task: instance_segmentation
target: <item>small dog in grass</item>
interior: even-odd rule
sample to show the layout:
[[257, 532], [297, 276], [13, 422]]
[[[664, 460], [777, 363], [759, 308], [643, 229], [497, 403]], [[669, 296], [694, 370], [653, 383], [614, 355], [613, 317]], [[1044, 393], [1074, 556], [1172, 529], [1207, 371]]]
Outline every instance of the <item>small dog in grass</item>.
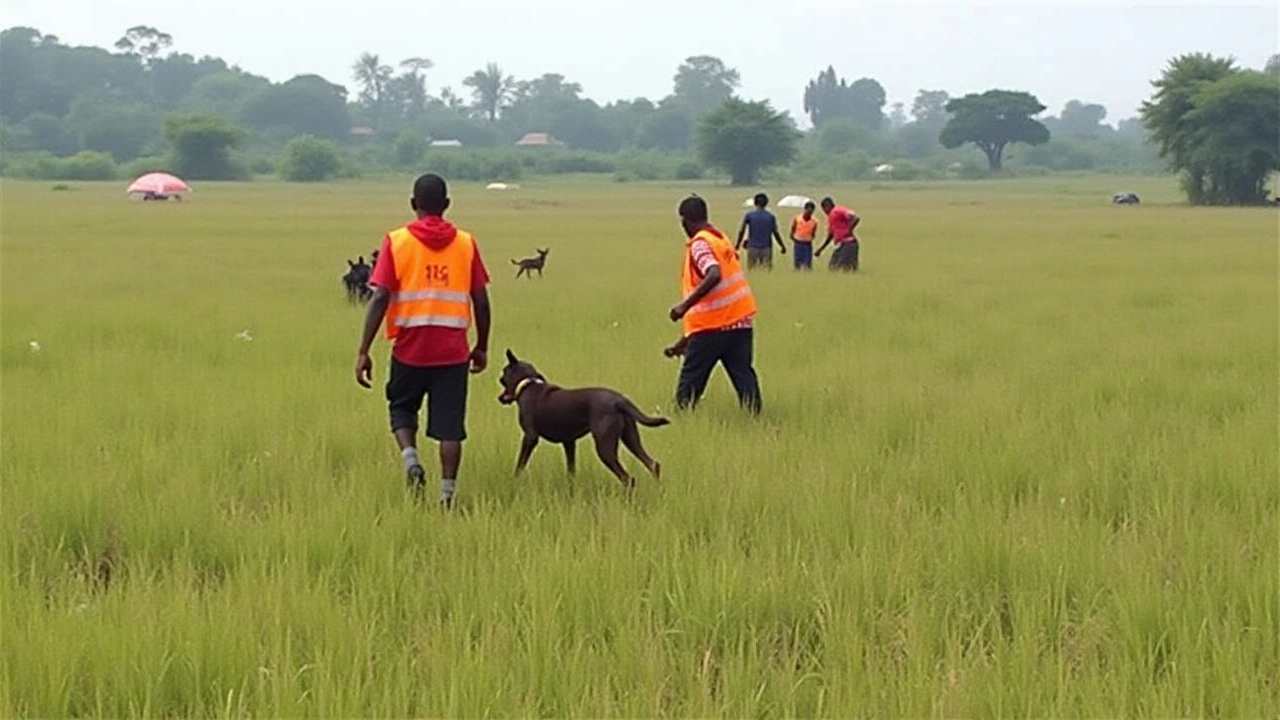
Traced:
[[525, 274], [528, 278], [532, 278], [532, 271], [536, 270], [541, 278], [549, 249], [536, 249], [537, 256], [518, 260], [512, 259], [511, 262], [519, 268], [515, 277], [517, 278]]
[[517, 475], [523, 470], [539, 440], [544, 439], [563, 446], [569, 474], [573, 475], [576, 469], [576, 441], [590, 433], [601, 461], [628, 489], [634, 487], [635, 481], [618, 460], [619, 441], [642, 462], [656, 480], [660, 475], [660, 464], [646, 453], [641, 443], [638, 425], [657, 427], [669, 424], [669, 419], [648, 417], [628, 398], [614, 390], [597, 387], [567, 389], [548, 383], [531, 363], [518, 359], [509, 348], [506, 352], [507, 362], [499, 381], [503, 389], [497, 400], [504, 405], [517, 404], [523, 437], [515, 471]]

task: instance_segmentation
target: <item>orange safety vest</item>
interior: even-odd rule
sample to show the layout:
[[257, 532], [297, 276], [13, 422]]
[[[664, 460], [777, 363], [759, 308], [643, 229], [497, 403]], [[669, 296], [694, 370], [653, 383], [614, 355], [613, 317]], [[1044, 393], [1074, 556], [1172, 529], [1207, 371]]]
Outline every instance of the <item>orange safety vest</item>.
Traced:
[[443, 248], [433, 249], [421, 242], [405, 227], [389, 233], [390, 245], [399, 287], [392, 295], [386, 314], [386, 337], [393, 340], [402, 328], [432, 326], [466, 330], [471, 324], [471, 270], [476, 247], [470, 233], [458, 230], [455, 239]]
[[719, 265], [722, 279], [711, 291], [690, 308], [683, 318], [684, 334], [688, 336], [699, 332], [717, 330], [729, 326], [755, 314], [757, 305], [733, 246], [728, 240], [708, 230], [702, 230], [686, 243], [686, 250], [681, 279], [683, 297], [688, 297], [701, 282], [696, 273], [694, 260], [690, 249], [694, 241], [701, 240], [708, 242]]
[[797, 215], [793, 220], [794, 234], [797, 241], [811, 241], [815, 238], [818, 224], [816, 218], [811, 217], [806, 221], [802, 215]]

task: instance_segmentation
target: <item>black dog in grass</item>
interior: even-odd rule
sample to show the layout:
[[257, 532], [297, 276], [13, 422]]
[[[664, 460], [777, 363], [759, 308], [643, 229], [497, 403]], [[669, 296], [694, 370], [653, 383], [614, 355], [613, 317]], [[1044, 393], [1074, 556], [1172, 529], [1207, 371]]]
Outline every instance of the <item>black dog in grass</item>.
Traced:
[[648, 417], [628, 398], [614, 390], [599, 387], [567, 389], [548, 383], [532, 364], [518, 359], [511, 351], [506, 350], [507, 363], [499, 379], [503, 389], [498, 399], [501, 404], [517, 404], [523, 437], [515, 471], [517, 475], [523, 470], [539, 440], [544, 439], [564, 446], [569, 475], [576, 471], [576, 441], [590, 433], [593, 437], [597, 453], [603, 463], [628, 488], [634, 487], [635, 479], [629, 475], [618, 459], [619, 441], [639, 459], [657, 480], [660, 475], [660, 466], [642, 447], [638, 426], [657, 427], [669, 424], [669, 419]]
[[527, 258], [519, 260], [512, 259], [511, 262], [519, 268], [515, 277], [518, 278], [523, 274], [530, 278], [532, 277], [532, 271], [536, 270], [541, 278], [548, 254], [550, 249], [536, 249], [537, 257]]
[[372, 266], [366, 263], [363, 256], [359, 256], [356, 262], [347, 259], [349, 270], [341, 279], [349, 301], [367, 302], [372, 295], [372, 290], [368, 285], [372, 271]]

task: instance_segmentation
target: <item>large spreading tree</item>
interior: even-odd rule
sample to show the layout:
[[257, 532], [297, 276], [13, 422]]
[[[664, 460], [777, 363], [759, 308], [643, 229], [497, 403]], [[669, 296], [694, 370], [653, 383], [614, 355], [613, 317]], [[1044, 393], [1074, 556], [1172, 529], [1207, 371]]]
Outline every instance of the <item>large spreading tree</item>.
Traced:
[[1280, 169], [1280, 77], [1272, 73], [1240, 70], [1230, 58], [1219, 58], [1197, 53], [1172, 58], [1161, 77], [1152, 83], [1157, 92], [1141, 108], [1143, 122], [1159, 149], [1160, 155], [1181, 175], [1183, 188], [1192, 204], [1255, 204], [1266, 200], [1265, 184], [1270, 173]]
[[971, 94], [949, 101], [944, 108], [951, 116], [939, 137], [940, 143], [950, 149], [970, 142], [983, 151], [987, 158], [991, 171], [999, 171], [1002, 167], [1004, 149], [1011, 143], [1018, 142], [1034, 145], [1048, 143], [1050, 135], [1049, 130], [1034, 117], [1046, 109], [1033, 94], [1018, 91], [990, 90], [980, 94]]
[[703, 160], [709, 165], [720, 168], [729, 173], [732, 185], [755, 185], [762, 169], [787, 164], [795, 160], [798, 152], [799, 133], [789, 117], [784, 113], [775, 111], [767, 101], [751, 102], [732, 97], [701, 119], [696, 132], [697, 147]]

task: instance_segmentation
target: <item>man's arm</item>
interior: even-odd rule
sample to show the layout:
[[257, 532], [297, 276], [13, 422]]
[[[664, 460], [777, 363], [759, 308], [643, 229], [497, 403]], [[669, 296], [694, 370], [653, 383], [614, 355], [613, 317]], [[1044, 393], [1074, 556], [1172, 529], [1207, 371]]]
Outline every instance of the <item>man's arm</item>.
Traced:
[[702, 280], [699, 284], [687, 298], [682, 302], [687, 307], [691, 307], [708, 294], [719, 282], [722, 276], [720, 267], [717, 263], [708, 267]]
[[796, 242], [796, 233], [797, 221], [794, 217], [791, 221], [789, 231], [789, 238], [792, 242]]
[[357, 356], [355, 371], [357, 383], [366, 388], [371, 388], [372, 374], [372, 363], [369, 353], [374, 338], [385, 316], [390, 299], [390, 292], [382, 286], [374, 286], [373, 295], [369, 303]]
[[741, 248], [744, 242], [745, 235], [748, 227], [748, 222], [745, 216], [744, 216], [738, 232], [735, 247], [735, 251]]
[[859, 215], [855, 213], [851, 214], [852, 219], [850, 227], [850, 235], [856, 239], [856, 234], [854, 232], [859, 224], [861, 219]]
[[487, 365], [487, 352], [489, 343], [491, 322], [491, 308], [487, 288], [483, 286], [470, 292], [476, 320], [477, 340], [471, 354], [472, 372], [477, 373], [483, 371]]
[[711, 291], [721, 279], [721, 270], [718, 264], [712, 264], [706, 270], [704, 276], [700, 283], [690, 294], [670, 310], [669, 316], [672, 321], [679, 321], [689, 310], [694, 305]]
[[821, 254], [832, 241], [833, 239], [833, 235], [829, 228], [825, 239], [823, 243], [818, 249], [815, 254], [815, 256], [820, 256]]
[[772, 236], [780, 248], [781, 253], [785, 254], [786, 250], [786, 246], [783, 241], [778, 230], [776, 217], [773, 224]]

